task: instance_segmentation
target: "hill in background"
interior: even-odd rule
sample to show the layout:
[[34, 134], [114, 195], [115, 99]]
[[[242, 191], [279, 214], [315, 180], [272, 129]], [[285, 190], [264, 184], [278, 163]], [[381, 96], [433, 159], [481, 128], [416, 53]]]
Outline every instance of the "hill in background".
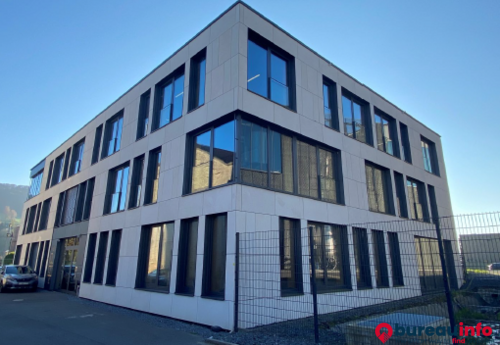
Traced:
[[22, 214], [23, 204], [26, 200], [28, 193], [29, 187], [27, 186], [0, 183], [0, 221], [5, 222], [9, 220], [21, 218]]

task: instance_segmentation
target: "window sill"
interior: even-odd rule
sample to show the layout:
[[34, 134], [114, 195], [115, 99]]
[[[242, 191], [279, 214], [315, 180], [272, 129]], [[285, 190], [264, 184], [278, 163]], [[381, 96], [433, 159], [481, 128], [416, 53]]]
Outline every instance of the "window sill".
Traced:
[[394, 154], [391, 154], [385, 151], [378, 148], [377, 150], [386, 154], [397, 159], [401, 160], [402, 159]]
[[147, 134], [139, 138], [136, 138], [135, 142], [138, 142], [143, 139], [147, 137]]
[[402, 285], [395, 285], [391, 288], [403, 288], [406, 286]]
[[147, 292], [158, 293], [165, 294], [169, 294], [171, 293], [167, 290], [152, 289], [142, 288], [133, 288], [136, 290]]
[[253, 91], [249, 90], [247, 85], [247, 91], [266, 100], [272, 102], [272, 103], [282, 107], [285, 109], [295, 113], [297, 113], [296, 109], [292, 108], [293, 107], [286, 106], [276, 102], [269, 98], [261, 95]]
[[206, 296], [202, 295], [201, 298], [206, 299], [220, 301], [225, 301], [225, 298], [223, 297], [210, 296]]
[[376, 289], [389, 289], [392, 287], [388, 286], [377, 286]]
[[140, 205], [136, 206], [130, 207], [126, 210], [134, 210], [140, 208]]
[[366, 145], [372, 148], [375, 148], [374, 145], [367, 142], [362, 141], [354, 137], [352, 137], [348, 135], [345, 132], [344, 134], [345, 136], [354, 140], [358, 142]]
[[371, 212], [376, 213], [389, 216], [401, 218], [401, 217], [396, 216], [395, 214], [382, 212], [370, 209], [368, 210]]
[[320, 294], [337, 293], [347, 292], [351, 292], [354, 290], [351, 288], [333, 288], [331, 289], [317, 289], [317, 293]]
[[202, 190], [199, 191], [186, 193], [181, 196], [183, 197], [193, 195], [209, 191], [220, 188], [232, 185], [237, 184], [237, 183], [233, 181], [228, 183], [214, 187], [209, 188]]
[[187, 297], [194, 297], [194, 293], [191, 294], [189, 293], [175, 292], [175, 295]]
[[151, 129], [150, 134], [151, 134], [160, 130], [177, 121], [181, 119], [184, 115], [182, 113], [181, 116], [178, 118], [174, 120], [173, 120], [166, 124], [160, 127], [153, 129]]
[[87, 284], [91, 285], [91, 284], [90, 280], [89, 282], [82, 281], [82, 284]]
[[101, 216], [105, 217], [103, 216], [108, 216], [121, 213], [125, 212], [127, 210], [119, 210], [119, 211], [107, 213], [102, 213], [104, 214]]
[[116, 284], [104, 284], [104, 286], [109, 287], [116, 287]]
[[104, 157], [102, 157], [101, 156], [100, 161], [102, 161], [107, 158], [112, 156], [121, 151], [120, 150], [120, 149], [116, 151], [111, 154]]
[[[143, 205], [144, 207], [154, 205], [158, 203], [156, 202], [151, 202], [149, 203], [144, 203]], [[139, 205], [138, 207], [140, 207]]]
[[200, 105], [195, 108], [188, 110], [189, 111], [185, 114], [189, 114], [201, 108], [206, 104], [204, 103]]
[[68, 174], [67, 180], [68, 179], [79, 174], [80, 172], [81, 174], [81, 170], [76, 173], [71, 175]]
[[358, 291], [371, 290], [374, 288], [372, 287], [362, 287], [355, 289]]
[[440, 175], [433, 172], [430, 172], [424, 169], [426, 172], [432, 175], [438, 177], [442, 177]]
[[339, 133], [340, 135], [340, 129], [335, 128], [327, 126], [325, 123], [324, 126], [325, 127], [329, 129]]
[[304, 296], [304, 293], [302, 292], [287, 292], [281, 291], [281, 296], [282, 298], [295, 297]]
[[103, 283], [101, 282], [94, 282], [91, 284], [96, 285], [101, 285], [102, 287]]

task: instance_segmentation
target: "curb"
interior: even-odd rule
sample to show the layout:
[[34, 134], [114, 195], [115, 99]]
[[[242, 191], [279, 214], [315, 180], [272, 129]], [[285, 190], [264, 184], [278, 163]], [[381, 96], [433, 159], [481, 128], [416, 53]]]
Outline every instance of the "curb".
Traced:
[[205, 342], [210, 344], [219, 345], [238, 345], [238, 344], [227, 342], [224, 341], [211, 338], [207, 338], [206, 340], [205, 338]]

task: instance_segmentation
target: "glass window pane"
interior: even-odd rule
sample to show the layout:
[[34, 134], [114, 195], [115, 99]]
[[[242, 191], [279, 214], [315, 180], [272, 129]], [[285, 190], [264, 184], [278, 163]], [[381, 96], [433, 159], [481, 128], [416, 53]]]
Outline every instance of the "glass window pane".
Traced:
[[362, 110], [361, 105], [355, 102], [353, 102], [353, 112], [355, 124], [354, 134], [356, 139], [363, 142], [366, 142], [366, 134], [365, 125], [362, 114]]
[[337, 202], [337, 192], [335, 174], [334, 157], [333, 153], [319, 148], [320, 160], [320, 173], [321, 195], [321, 199], [334, 202]]
[[267, 129], [256, 124], [243, 120], [242, 123], [242, 138], [241, 143], [242, 163], [241, 176], [243, 182], [260, 186], [267, 186], [267, 172], [268, 168], [267, 161]]
[[297, 141], [298, 169], [298, 190], [299, 194], [315, 198], [318, 198], [318, 180], [316, 147], [300, 141]]
[[342, 106], [343, 110], [344, 126], [344, 131], [347, 136], [353, 137], [353, 129], [352, 125], [353, 121], [352, 110], [352, 104], [351, 100], [344, 96], [342, 96]]
[[213, 161], [212, 186], [214, 187], [233, 181], [234, 140], [234, 121], [225, 124], [214, 129], [214, 138]]
[[248, 43], [248, 55], [247, 74], [248, 78], [247, 85], [248, 90], [252, 91], [265, 97], [268, 97], [267, 80], [268, 79], [267, 72], [267, 51], [253, 42], [249, 40]]
[[122, 178], [121, 183], [120, 201], [119, 210], [124, 210], [125, 208], [125, 204], [127, 196], [127, 189], [128, 179], [129, 167], [127, 167], [123, 169], [123, 174]]
[[291, 293], [302, 293], [303, 289], [302, 282], [302, 263], [301, 246], [300, 221], [282, 218], [280, 221], [280, 266], [281, 286], [282, 294]]
[[181, 117], [182, 115], [183, 102], [184, 86], [184, 75], [183, 75], [175, 79], [174, 86], [174, 100], [172, 117], [172, 121]]
[[293, 167], [292, 138], [274, 131], [271, 131], [271, 156], [270, 158], [271, 164], [270, 168], [271, 188], [288, 192], [293, 193]]
[[205, 84], [206, 64], [206, 60], [205, 58], [199, 62], [199, 83], [198, 98], [198, 102], [197, 106], [201, 106], [204, 102], [205, 98]]
[[158, 264], [160, 243], [161, 231], [161, 226], [156, 226], [151, 228], [151, 233], [150, 237], [149, 250], [147, 271], [147, 275], [145, 281], [145, 288], [156, 289], [158, 285]]
[[174, 223], [168, 223], [161, 226], [161, 250], [159, 264], [158, 285], [168, 290], [170, 285], [170, 280], [172, 257], [173, 240], [174, 230]]
[[271, 78], [284, 85], [288, 85], [287, 78], [287, 62], [274, 54], [271, 54]]
[[172, 83], [167, 84], [169, 85], [164, 86], [162, 94], [162, 108], [164, 108], [172, 104]]
[[270, 82], [271, 89], [271, 93], [270, 98], [275, 102], [284, 106], [288, 106], [289, 104], [288, 94], [289, 95], [288, 87], [273, 79], [271, 79], [271, 84]]
[[191, 192], [195, 192], [203, 190], [208, 189], [209, 176], [210, 154], [210, 148], [211, 132], [209, 131], [204, 133], [197, 136], [195, 140], [195, 144], [193, 158], [193, 168], [192, 175]]
[[117, 129], [116, 140], [115, 151], [113, 152], [119, 151], [121, 146], [122, 129], [123, 121], [123, 117], [120, 117], [117, 121]]

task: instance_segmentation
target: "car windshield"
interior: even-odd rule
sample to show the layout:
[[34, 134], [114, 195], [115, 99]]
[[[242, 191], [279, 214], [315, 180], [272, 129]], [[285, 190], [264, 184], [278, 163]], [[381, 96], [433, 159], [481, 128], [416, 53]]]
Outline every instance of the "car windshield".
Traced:
[[11, 266], [6, 268], [6, 273], [9, 274], [29, 274], [33, 273], [32, 269], [28, 266]]

